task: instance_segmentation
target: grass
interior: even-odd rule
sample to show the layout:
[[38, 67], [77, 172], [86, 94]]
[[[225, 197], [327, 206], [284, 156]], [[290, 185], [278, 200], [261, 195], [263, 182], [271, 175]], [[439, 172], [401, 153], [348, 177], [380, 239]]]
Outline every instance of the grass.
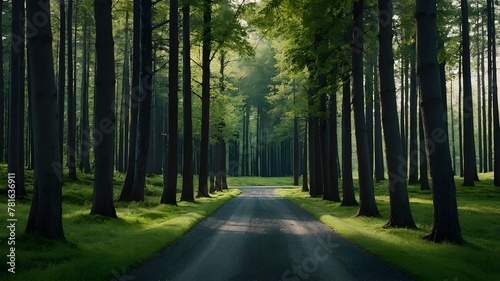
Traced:
[[357, 211], [357, 207], [340, 207], [340, 203], [329, 202], [318, 198], [311, 198], [307, 192], [301, 192], [301, 188], [279, 189], [278, 194], [290, 200], [313, 215], [340, 234], [366, 250], [380, 257], [384, 260], [412, 274], [421, 280], [458, 281], [471, 280], [500, 280], [500, 241], [498, 237], [500, 233], [500, 209], [498, 205], [500, 201], [500, 189], [493, 186], [493, 174], [480, 174], [481, 182], [476, 183], [476, 187], [461, 187], [462, 179], [456, 179], [458, 208], [462, 234], [466, 242], [464, 246], [457, 246], [447, 243], [437, 244], [423, 240], [422, 237], [429, 232], [432, 225], [432, 196], [430, 191], [420, 191], [418, 186], [409, 186], [409, 194], [412, 213], [418, 228], [417, 230], [399, 229], [382, 229], [389, 215], [388, 181], [376, 183], [375, 188], [376, 201], [382, 217], [376, 218], [354, 217]]
[[[16, 231], [16, 274], [7, 273], [6, 255], [7, 247], [7, 233], [5, 223], [6, 207], [2, 207], [2, 225], [0, 235], [0, 250], [2, 257], [0, 265], [0, 280], [109, 280], [113, 278], [121, 280], [119, 276], [149, 258], [155, 253], [176, 241], [187, 231], [203, 218], [213, 213], [225, 203], [240, 193], [236, 188], [212, 194], [212, 198], [200, 198], [193, 202], [178, 202], [178, 207], [159, 204], [162, 192], [162, 178], [157, 176], [147, 177], [147, 183], [144, 202], [115, 202], [118, 219], [110, 219], [105, 217], [89, 215], [91, 207], [93, 179], [92, 175], [79, 174], [76, 182], [65, 181], [63, 188], [63, 226], [67, 241], [53, 241], [24, 234], [27, 219], [31, 203], [29, 199], [18, 200], [15, 207], [17, 220]], [[115, 178], [115, 198], [119, 195], [125, 176], [117, 174]], [[32, 171], [26, 171], [26, 185], [30, 199], [32, 190]], [[6, 165], [0, 164], [0, 183], [7, 183]], [[3, 194], [0, 199], [0, 206], [7, 206], [7, 199]], [[1, 184], [0, 188], [5, 195], [5, 185]]]

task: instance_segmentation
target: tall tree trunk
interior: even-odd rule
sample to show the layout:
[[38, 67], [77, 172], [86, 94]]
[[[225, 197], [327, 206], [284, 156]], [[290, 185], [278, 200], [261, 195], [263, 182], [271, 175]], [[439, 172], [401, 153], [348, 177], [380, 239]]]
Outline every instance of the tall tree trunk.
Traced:
[[184, 3], [182, 7], [183, 22], [182, 26], [183, 38], [183, 108], [183, 133], [184, 141], [183, 145], [184, 149], [183, 160], [183, 169], [182, 188], [181, 201], [194, 201], [193, 170], [193, 154], [192, 109], [191, 78], [190, 53], [190, 8], [189, 3]]
[[424, 130], [426, 138], [426, 149], [431, 171], [433, 190], [433, 226], [430, 234], [426, 235], [425, 239], [435, 242], [447, 241], [456, 244], [463, 244], [460, 228], [456, 200], [455, 184], [451, 167], [448, 138], [446, 133], [441, 91], [436, 85], [440, 85], [440, 80], [437, 60], [436, 41], [436, 0], [429, 1], [417, 0], [416, 5], [415, 17], [417, 22], [417, 48], [418, 60], [417, 65], [422, 91], [421, 101], [422, 117], [424, 124]]
[[95, 97], [94, 120], [94, 134], [95, 138], [94, 147], [95, 162], [93, 200], [91, 214], [104, 216], [113, 218], [117, 218], [113, 202], [114, 142], [116, 121], [113, 105], [115, 101], [115, 75], [114, 46], [112, 30], [111, 0], [94, 0], [94, 8], [96, 35], [96, 43], [95, 47], [96, 53], [96, 82]]
[[24, 1], [20, 0], [12, 3], [12, 10], [11, 29], [12, 39], [10, 47], [11, 49], [11, 59], [10, 78], [11, 82], [9, 98], [8, 154], [8, 172], [16, 174], [16, 197], [22, 197], [27, 196], [24, 184], [24, 92], [24, 82], [25, 78], [24, 71], [24, 54], [25, 50], [24, 35]]
[[129, 65], [130, 61], [129, 54], [129, 13], [130, 12], [126, 11], [125, 30], [125, 36], [124, 61], [122, 77], [122, 84], [121, 91], [122, 89], [121, 97], [120, 118], [119, 153], [118, 157], [119, 161], [118, 170], [121, 172], [125, 172], [126, 168], [127, 153], [128, 147], [128, 139], [127, 141], [128, 133], [129, 116], [130, 82]]
[[67, 163], [69, 170], [69, 177], [72, 181], [77, 179], [76, 170], [76, 117], [75, 98], [75, 94], [73, 90], [73, 83], [74, 79], [73, 72], [73, 30], [72, 26], [73, 22], [73, 0], [69, 0], [68, 3], [67, 32], [67, 38], [68, 46], [67, 59], [68, 85], [67, 89], [68, 93], [68, 108], [67, 116], [68, 122], [67, 151]]
[[138, 105], [141, 98], [139, 85], [140, 63], [140, 6], [140, 1], [134, 1], [133, 12], [133, 32], [132, 77], [132, 93], [129, 101], [130, 115], [130, 125], [129, 146], [127, 166], [127, 170], [123, 188], [118, 201], [132, 201], [134, 189], [133, 188], [135, 172], [136, 153], [137, 147], [137, 127], [139, 106]]
[[417, 122], [417, 104], [418, 100], [417, 93], [417, 84], [415, 62], [416, 64], [416, 56], [415, 50], [416, 46], [414, 42], [411, 46], [410, 67], [410, 133], [410, 144], [409, 167], [409, 184], [413, 185], [418, 183], [418, 160], [419, 154], [418, 145]]
[[135, 170], [133, 185], [133, 190], [132, 201], [144, 201], [144, 196], [147, 156], [150, 142], [151, 116], [151, 106], [153, 86], [152, 81], [152, 47], [151, 0], [141, 0], [140, 3], [140, 59], [139, 78], [140, 76], [139, 86], [140, 96], [138, 108], [137, 127]]
[[[384, 165], [383, 156], [381, 120], [380, 113], [380, 99], [378, 94], [374, 96], [374, 130], [374, 154], [375, 162], [374, 160], [375, 169], [374, 167], [375, 177], [375, 181], [379, 182], [385, 179], [384, 176]], [[374, 63], [374, 85], [375, 89], [378, 89], [378, 78], [377, 65], [378, 64]]]
[[[396, 96], [395, 88], [393, 60], [392, 37], [392, 3], [388, 0], [378, 0], [379, 15], [386, 11], [391, 15], [386, 18], [379, 17], [379, 58], [380, 88], [380, 94], [382, 109], [382, 117], [385, 143], [387, 148], [386, 155], [389, 179], [390, 211], [389, 219], [384, 227], [393, 227], [416, 228], [416, 226], [411, 213], [407, 189], [406, 176], [406, 161], [403, 144], [403, 142], [398, 136], [398, 126]], [[401, 108], [402, 112], [405, 109]]]
[[464, 186], [474, 186], [474, 180], [477, 180], [477, 175], [474, 134], [473, 117], [473, 109], [472, 92], [471, 77], [470, 54], [469, 32], [468, 11], [468, 0], [461, 0], [462, 24], [462, 37], [463, 79], [463, 116], [464, 130], [463, 134], [464, 162]]
[[367, 59], [367, 62], [365, 66], [365, 74], [366, 72], [365, 81], [366, 105], [366, 124], [367, 132], [368, 148], [370, 165], [372, 168], [372, 172], [373, 174], [374, 158], [374, 153], [373, 144], [374, 146], [373, 135], [374, 128], [373, 107], [374, 94], [373, 83], [373, 55], [371, 53]]
[[331, 94], [330, 98], [329, 113], [329, 141], [328, 145], [329, 149], [329, 163], [328, 168], [325, 172], [329, 177], [329, 183], [331, 186], [331, 200], [335, 202], [341, 202], [339, 194], [339, 187], [338, 183], [339, 175], [338, 162], [337, 164], [338, 154], [338, 145], [337, 122], [337, 98], [336, 94]]
[[[5, 94], [4, 87], [5, 89], [4, 80], [4, 66], [3, 43], [0, 43], [1, 50], [0, 55], [0, 124], [5, 124]], [[3, 163], [5, 160], [4, 156], [5, 136], [5, 125], [0, 128], [0, 163]], [[2, 26], [1, 30], [3, 30], [3, 1], [0, 1], [0, 26]]]
[[209, 133], [210, 99], [210, 60], [212, 37], [211, 21], [212, 7], [211, 9], [212, 1], [210, 0], [203, 0], [203, 35], [202, 58], [202, 109], [201, 132], [200, 155], [200, 167], [198, 193], [196, 197], [211, 197], [208, 193], [208, 155]]
[[85, 19], [83, 31], [84, 35], [83, 42], [83, 50], [82, 57], [83, 55], [82, 70], [82, 83], [81, 90], [82, 88], [81, 101], [81, 109], [80, 136], [81, 140], [80, 163], [80, 170], [84, 171], [84, 173], [89, 174], [90, 172], [90, 138], [89, 117], [88, 113], [89, 109], [88, 102], [89, 76], [89, 61], [90, 57], [88, 53], [89, 52], [87, 42], [90, 36], [90, 32], [88, 30], [88, 19], [85, 15]]
[[58, 122], [57, 93], [54, 73], [50, 16], [50, 0], [42, 0], [38, 1], [27, 1], [27, 20], [35, 23], [41, 14], [47, 20], [46, 24], [39, 26], [30, 33], [28, 38], [30, 67], [32, 82], [32, 87], [33, 121], [35, 152], [35, 166], [33, 198], [26, 228], [27, 234], [36, 234], [53, 239], [65, 239], [63, 231], [61, 197], [62, 199], [62, 170], [60, 164], [60, 152], [58, 132]]
[[[483, 142], [483, 169], [485, 172], [489, 172], [488, 165], [488, 159], [492, 156], [490, 156], [492, 149], [491, 147], [488, 147], [487, 121], [486, 92], [487, 94], [486, 87], [485, 79], [486, 73], [485, 75], [484, 51], [481, 52], [481, 67], [482, 77], [481, 75], [482, 83], [481, 81], [482, 87], [482, 120]], [[481, 50], [485, 50], [484, 43], [485, 39], [484, 24], [481, 24]]]
[[303, 170], [303, 175], [302, 190], [303, 192], [307, 192], [309, 191], [308, 182], [308, 164], [307, 166], [308, 160], [308, 122], [307, 120], [303, 123], [305, 123], [303, 147], [303, 166], [302, 164]]
[[354, 41], [352, 50], [353, 101], [355, 128], [355, 132], [357, 148], [358, 168], [360, 191], [360, 201], [359, 210], [356, 216], [380, 216], [377, 206], [375, 202], [372, 170], [369, 163], [368, 146], [366, 134], [366, 126], [364, 113], [363, 80], [363, 20], [364, 0], [359, 0], [353, 3], [353, 17], [354, 21], [353, 36]]
[[[66, 52], [66, 40], [65, 35], [66, 31], [66, 27], [65, 4], [66, 0], [60, 0], [59, 9], [60, 7], [60, 22], [59, 31], [60, 33], [58, 65], [58, 96], [59, 122], [58, 120], [59, 128], [59, 135], [60, 155], [63, 155], [64, 131], [64, 112], [65, 90], [65, 81], [66, 73], [65, 66], [66, 58], [65, 60]], [[60, 165], [63, 165], [62, 156]]]
[[462, 88], [463, 90], [462, 81], [462, 58], [460, 55], [459, 62], [459, 68], [458, 72], [459, 82], [458, 105], [458, 110], [459, 114], [458, 119], [459, 125], [458, 123], [459, 133], [459, 143], [460, 173], [460, 177], [464, 177], [463, 153], [463, 128], [462, 123], [463, 125], [462, 112], [462, 101], [463, 93]]
[[[293, 151], [293, 165], [294, 185], [299, 185], [299, 129], [297, 112], [295, 110], [294, 115], [294, 120]], [[296, 87], [295, 80], [294, 78], [293, 85], [293, 101], [295, 107], [296, 99]]]
[[481, 68], [481, 61], [480, 40], [480, 26], [479, 19], [481, 18], [481, 14], [479, 8], [479, 2], [476, 2], [477, 15], [476, 20], [476, 34], [475, 38], [476, 48], [476, 69], [477, 77], [476, 81], [477, 91], [477, 105], [478, 113], [477, 118], [478, 138], [479, 168], [479, 172], [484, 172], [483, 165], [483, 148], [482, 144], [483, 134], [481, 124], [482, 126], [482, 111], [481, 107], [482, 103], [481, 82], [481, 75], [482, 77]]
[[342, 186], [343, 196], [341, 206], [358, 206], [358, 202], [356, 201], [353, 184], [352, 169], [352, 153], [351, 118], [350, 87], [350, 78], [345, 78], [343, 82], [342, 116], [342, 169], [343, 173], [342, 182]]
[[426, 154], [425, 139], [423, 123], [422, 118], [422, 110], [423, 109], [419, 108], [419, 125], [420, 157], [420, 190], [429, 190], [431, 189], [428, 178], [428, 159]]
[[169, 93], [168, 112], [169, 116], [168, 147], [168, 163], [167, 167], [168, 171], [168, 178], [164, 180], [164, 189], [161, 201], [161, 203], [176, 205], [177, 174], [178, 170], [177, 166], [178, 150], [178, 105], [179, 75], [178, 77], [179, 60], [178, 11], [178, 0], [170, 0], [170, 17], [169, 22], [170, 26], [169, 33], [170, 42], [169, 55]]
[[490, 99], [492, 99], [493, 114], [494, 142], [494, 146], [489, 147], [493, 147], [494, 153], [493, 157], [494, 159], [494, 185], [500, 188], [500, 131], [499, 108], [497, 83], [496, 48], [495, 12], [495, 3], [491, 0], [487, 0], [488, 22], [488, 34], [489, 52], [488, 67], [491, 78], [489, 78], [489, 87], [491, 92]]

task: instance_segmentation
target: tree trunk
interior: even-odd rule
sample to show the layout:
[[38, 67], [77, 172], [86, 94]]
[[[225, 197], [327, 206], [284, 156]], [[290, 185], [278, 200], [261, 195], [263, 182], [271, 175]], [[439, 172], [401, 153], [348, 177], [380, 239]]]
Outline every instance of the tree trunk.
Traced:
[[462, 44], [463, 84], [463, 119], [464, 129], [463, 133], [464, 163], [464, 186], [474, 186], [474, 182], [477, 178], [476, 158], [475, 151], [474, 129], [473, 120], [473, 107], [472, 92], [471, 77], [470, 54], [469, 32], [468, 11], [468, 5], [467, 0], [461, 0], [462, 24]]
[[75, 94], [73, 90], [73, 83], [74, 79], [73, 72], [73, 35], [72, 31], [73, 15], [73, 1], [69, 0], [68, 3], [67, 32], [68, 51], [67, 54], [68, 65], [67, 69], [68, 75], [68, 85], [67, 89], [68, 93], [68, 108], [67, 117], [68, 121], [67, 152], [67, 163], [69, 170], [69, 178], [73, 181], [77, 179], [76, 170], [76, 117], [75, 98]]
[[433, 226], [430, 234], [426, 235], [425, 239], [435, 242], [447, 241], [456, 244], [463, 244], [458, 217], [455, 184], [451, 167], [448, 139], [446, 133], [441, 91], [436, 85], [440, 85], [440, 81], [436, 47], [436, 0], [428, 1], [417, 0], [416, 5], [415, 17], [417, 22], [417, 48], [418, 60], [417, 65], [422, 91], [421, 101], [422, 117], [424, 124], [424, 130], [426, 138], [426, 149], [430, 165], [433, 190], [433, 205], [434, 209], [433, 220]]
[[[481, 67], [482, 77], [481, 75], [482, 80], [481, 85], [482, 83], [482, 109], [483, 107], [482, 116], [482, 120], [483, 142], [483, 169], [485, 172], [489, 172], [488, 165], [488, 159], [492, 156], [490, 156], [492, 149], [491, 147], [488, 147], [487, 121], [486, 92], [485, 73], [484, 52], [483, 50], [481, 53]], [[481, 50], [485, 49], [484, 45], [485, 37], [484, 26], [485, 25], [481, 24]]]
[[12, 10], [11, 29], [12, 39], [10, 47], [11, 48], [10, 87], [9, 101], [8, 136], [8, 172], [16, 174], [16, 197], [22, 197], [27, 196], [24, 184], [24, 101], [24, 82], [25, 78], [24, 71], [24, 54], [25, 50], [24, 37], [24, 1], [20, 0], [12, 3]]
[[[379, 182], [385, 179], [384, 176], [384, 166], [383, 155], [382, 140], [382, 136], [380, 110], [380, 99], [378, 94], [374, 96], [375, 101], [374, 104], [375, 109], [374, 110], [374, 130], [375, 128], [374, 135], [375, 133], [374, 140], [374, 154], [375, 162], [374, 160], [375, 169], [374, 167], [375, 175], [375, 181]], [[378, 78], [377, 65], [378, 64], [374, 63], [374, 75], [375, 89], [379, 90], [378, 89]]]
[[372, 80], [373, 78], [373, 62], [372, 53], [367, 59], [367, 62], [365, 66], [365, 70], [366, 74], [365, 79], [366, 104], [366, 124], [367, 132], [368, 148], [370, 165], [372, 168], [372, 174], [373, 172], [373, 166], [374, 166], [373, 162], [374, 158], [373, 141], [373, 132], [374, 128], [373, 115], [373, 106], [374, 92]]
[[114, 143], [115, 131], [115, 114], [113, 106], [115, 99], [115, 76], [114, 45], [112, 31], [111, 0], [94, 0], [94, 5], [96, 36], [96, 80], [95, 97], [94, 120], [94, 137], [95, 135], [94, 150], [95, 160], [93, 202], [91, 214], [96, 215], [100, 215], [113, 218], [117, 218], [113, 202]]
[[36, 234], [53, 239], [65, 239], [63, 231], [61, 202], [62, 194], [61, 182], [62, 174], [60, 163], [60, 152], [58, 132], [58, 122], [57, 93], [55, 83], [53, 60], [51, 28], [50, 21], [50, 5], [49, 0], [27, 1], [27, 18], [28, 22], [34, 22], [42, 15], [47, 19], [47, 23], [38, 27], [30, 33], [28, 38], [30, 67], [32, 84], [33, 120], [35, 155], [35, 166], [33, 198], [26, 228], [27, 234]]
[[139, 84], [139, 98], [137, 124], [136, 153], [132, 200], [135, 201], [144, 201], [144, 196], [145, 182], [147, 158], [150, 141], [151, 117], [151, 106], [153, 86], [152, 81], [152, 49], [151, 0], [140, 0], [140, 62], [139, 75], [140, 79]]
[[460, 173], [460, 177], [463, 177], [464, 173], [463, 158], [463, 128], [462, 123], [463, 125], [462, 112], [462, 99], [463, 93], [462, 88], [462, 58], [460, 55], [459, 60], [459, 68], [458, 72], [459, 82], [458, 105], [458, 110], [459, 114], [458, 119], [459, 125], [458, 123], [459, 133], [459, 143]]
[[129, 62], [129, 14], [126, 10], [125, 31], [125, 37], [124, 60], [122, 79], [121, 95], [120, 120], [119, 150], [118, 160], [119, 159], [118, 171], [125, 172], [126, 170], [128, 146], [128, 141], [127, 139], [128, 135], [129, 113], [130, 85]]
[[418, 145], [417, 122], [417, 104], [418, 100], [417, 93], [417, 84], [415, 62], [416, 62], [415, 51], [416, 46], [414, 43], [411, 45], [410, 68], [410, 130], [410, 143], [409, 166], [409, 184], [412, 185], [418, 184], [418, 160], [419, 152]]
[[341, 206], [358, 206], [358, 202], [356, 201], [353, 184], [352, 171], [352, 158], [351, 125], [350, 83], [350, 79], [346, 78], [343, 82], [343, 89], [342, 112], [342, 172], [343, 170], [342, 185], [343, 197]]
[[[298, 119], [297, 112], [294, 112], [294, 125], [293, 146], [293, 165], [294, 185], [299, 185], [299, 136]], [[293, 99], [294, 107], [296, 102], [295, 98], [296, 94], [296, 88], [295, 79], [293, 82]]]
[[[387, 18], [383, 18], [379, 17], [379, 58], [380, 88], [380, 94], [382, 109], [382, 117], [385, 143], [387, 148], [386, 155], [389, 179], [390, 211], [389, 219], [384, 227], [391, 227], [416, 228], [416, 226], [411, 213], [407, 189], [406, 176], [406, 161], [403, 144], [403, 142], [398, 136], [398, 126], [396, 96], [394, 76], [392, 40], [392, 17], [388, 16]], [[379, 14], [385, 11], [392, 15], [392, 3], [388, 0], [379, 0], [378, 3]]]
[[[65, 78], [66, 73], [65, 66], [66, 44], [66, 40], [65, 35], [66, 31], [65, 0], [60, 0], [59, 9], [60, 7], [60, 22], [59, 31], [60, 33], [58, 65], [58, 106], [59, 110], [58, 114], [59, 116], [58, 120], [59, 128], [59, 135], [60, 155], [63, 155], [64, 131], [64, 113], [65, 91]], [[63, 164], [61, 156], [61, 168]]]
[[169, 93], [168, 112], [169, 116], [168, 163], [167, 167], [169, 175], [167, 180], [164, 179], [164, 189], [161, 201], [161, 203], [176, 205], [177, 174], [178, 170], [177, 164], [178, 152], [178, 105], [179, 75], [178, 77], [179, 60], [178, 11], [178, 0], [170, 0], [169, 35], [170, 42], [169, 47]]
[[130, 113], [130, 126], [129, 147], [126, 176], [122, 190], [118, 201], [133, 201], [133, 189], [135, 169], [137, 142], [137, 127], [139, 102], [141, 98], [140, 95], [139, 81], [140, 63], [140, 7], [140, 1], [134, 1], [133, 12], [133, 52], [132, 56], [133, 61], [132, 72], [132, 94], [129, 101]]
[[81, 140], [80, 163], [80, 170], [87, 174], [91, 173], [90, 172], [90, 138], [89, 117], [88, 113], [89, 109], [88, 102], [89, 76], [89, 63], [88, 61], [90, 57], [87, 42], [90, 36], [90, 32], [88, 30], [88, 19], [85, 15], [85, 19], [83, 31], [83, 50], [82, 57], [83, 55], [82, 70], [82, 83], [81, 90], [82, 88], [81, 101], [81, 109], [80, 136]]
[[328, 168], [325, 172], [329, 177], [329, 183], [331, 186], [331, 200], [335, 202], [341, 202], [339, 194], [339, 187], [338, 182], [339, 176], [338, 161], [337, 163], [338, 155], [338, 145], [337, 122], [337, 97], [335, 93], [330, 96], [329, 115], [329, 141], [328, 145], [329, 149], [329, 163]]
[[212, 3], [211, 0], [203, 0], [203, 35], [202, 58], [202, 109], [201, 132], [200, 155], [200, 167], [198, 193], [196, 197], [211, 197], [208, 193], [208, 155], [209, 133], [210, 99], [210, 59], [212, 38], [211, 21], [211, 7]]
[[[3, 163], [5, 160], [4, 156], [5, 136], [5, 94], [4, 87], [5, 89], [4, 80], [4, 63], [3, 46], [3, 42], [0, 46], [2, 50], [0, 53], [0, 124], [4, 124], [0, 129], [0, 163]], [[3, 0], [0, 3], [0, 26], [2, 26], [1, 30], [3, 31]]]
[[497, 86], [496, 45], [495, 16], [495, 2], [491, 0], [487, 0], [488, 22], [488, 40], [489, 52], [488, 67], [491, 78], [489, 78], [489, 87], [491, 92], [490, 97], [492, 101], [494, 137], [494, 146], [489, 147], [493, 147], [494, 153], [493, 157], [494, 159], [494, 185], [500, 188], [500, 130], [498, 92]]
[[356, 143], [357, 147], [358, 169], [360, 192], [360, 207], [357, 216], [380, 216], [374, 197], [373, 176], [369, 161], [367, 136], [366, 135], [366, 126], [364, 113], [363, 80], [363, 19], [364, 1], [360, 0], [353, 3], [353, 17], [354, 21], [353, 36], [354, 41], [352, 51], [353, 101], [355, 128]]
[[193, 170], [193, 148], [192, 115], [191, 73], [190, 58], [190, 8], [189, 3], [184, 3], [182, 7], [183, 21], [183, 53], [183, 111], [183, 130], [183, 142], [184, 151], [183, 158], [183, 169], [182, 188], [181, 201], [194, 201]]
[[303, 123], [305, 123], [303, 147], [303, 175], [302, 190], [303, 192], [307, 192], [309, 191], [308, 182], [308, 164], [307, 166], [308, 160], [308, 122], [307, 120]]

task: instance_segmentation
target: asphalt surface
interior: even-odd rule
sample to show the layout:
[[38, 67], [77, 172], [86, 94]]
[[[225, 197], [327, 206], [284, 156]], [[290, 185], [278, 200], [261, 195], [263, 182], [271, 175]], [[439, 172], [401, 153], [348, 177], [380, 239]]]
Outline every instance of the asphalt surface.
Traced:
[[241, 195], [230, 201], [215, 213], [198, 224], [173, 245], [157, 254], [136, 270], [127, 274], [127, 280], [156, 281], [195, 281], [200, 280], [215, 281], [219, 280], [228, 281], [286, 281], [316, 280], [321, 281], [339, 280], [343, 281], [356, 280], [414, 280], [409, 276], [395, 269], [376, 257], [362, 250], [334, 232], [311, 215], [290, 202], [276, 195], [273, 187], [244, 187]]

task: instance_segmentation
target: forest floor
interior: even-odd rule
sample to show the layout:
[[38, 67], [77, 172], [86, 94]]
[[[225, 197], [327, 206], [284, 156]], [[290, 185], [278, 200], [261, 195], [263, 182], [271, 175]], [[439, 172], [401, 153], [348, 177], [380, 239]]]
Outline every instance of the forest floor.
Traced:
[[457, 246], [447, 243], [437, 244], [423, 240], [422, 236], [431, 231], [433, 210], [431, 191], [421, 191], [418, 185], [408, 187], [412, 214], [417, 225], [418, 230], [398, 229], [386, 229], [382, 227], [387, 221], [389, 213], [389, 200], [388, 181], [383, 181], [375, 184], [375, 191], [377, 206], [382, 216], [378, 218], [355, 217], [358, 207], [340, 207], [340, 203], [329, 202], [318, 198], [311, 198], [307, 192], [302, 192], [300, 188], [281, 189], [277, 191], [279, 195], [290, 200], [313, 215], [340, 234], [369, 252], [423, 280], [450, 281], [459, 281], [498, 280], [500, 273], [498, 262], [500, 258], [500, 241], [498, 237], [500, 230], [500, 209], [498, 205], [500, 201], [500, 188], [493, 187], [493, 173], [479, 175], [481, 182], [476, 182], [476, 187], [462, 187], [462, 179], [456, 177], [457, 202], [462, 234], [466, 242], [464, 246]]
[[150, 281], [162, 280], [175, 281], [201, 280], [220, 281], [240, 280], [245, 281], [308, 280], [329, 281], [333, 280], [344, 281], [371, 280], [415, 280], [406, 274], [393, 268], [373, 255], [364, 251], [330, 229], [311, 215], [289, 201], [277, 196], [274, 187], [241, 187], [242, 194], [229, 202], [211, 216], [199, 223], [174, 245], [157, 254], [154, 258], [126, 276], [133, 280]]
[[[0, 280], [72, 280], [128, 280], [123, 278], [125, 271], [149, 258], [155, 253], [176, 241], [198, 222], [213, 213], [228, 201], [241, 193], [237, 189], [211, 194], [212, 198], [196, 199], [196, 202], [178, 202], [178, 207], [159, 204], [162, 193], [162, 179], [159, 175], [146, 178], [145, 202], [114, 202], [118, 218], [114, 219], [89, 214], [92, 205], [93, 175], [78, 174], [78, 180], [73, 182], [65, 179], [62, 198], [63, 224], [66, 241], [54, 241], [28, 235], [24, 233], [30, 208], [33, 184], [33, 171], [26, 171], [26, 184], [28, 199], [16, 199], [15, 212], [17, 220], [15, 234], [15, 274], [9, 273], [7, 263], [10, 246], [7, 239], [9, 235], [7, 227], [7, 199], [5, 190], [7, 182], [6, 164], [0, 164], [0, 209], [1, 213], [0, 244]], [[115, 174], [114, 188], [115, 199], [120, 193], [124, 179], [124, 174]], [[179, 179], [178, 187], [182, 186]]]

